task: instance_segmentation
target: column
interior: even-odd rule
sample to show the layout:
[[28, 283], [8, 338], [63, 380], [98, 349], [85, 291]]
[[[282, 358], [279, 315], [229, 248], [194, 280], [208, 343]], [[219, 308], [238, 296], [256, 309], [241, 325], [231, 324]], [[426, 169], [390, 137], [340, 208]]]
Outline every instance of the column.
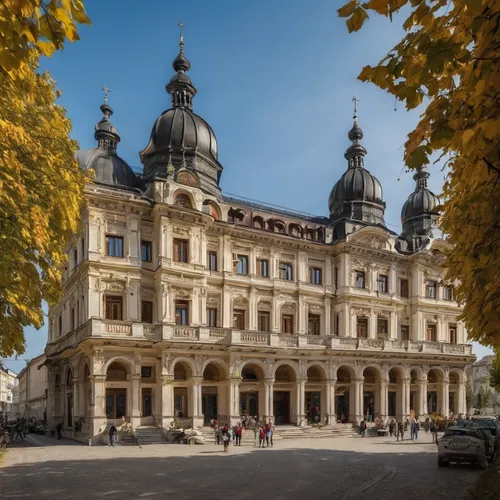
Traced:
[[389, 327], [389, 338], [392, 339], [397, 339], [398, 337], [398, 316], [396, 312], [391, 310], [390, 314]]
[[389, 379], [381, 379], [379, 384], [380, 390], [380, 405], [379, 409], [381, 418], [385, 420], [388, 416], [388, 391]]
[[445, 380], [442, 382], [441, 401], [441, 411], [442, 415], [446, 417], [449, 416], [449, 380]]
[[363, 410], [362, 406], [363, 398], [363, 379], [355, 379], [351, 381], [350, 400], [349, 405], [350, 421], [359, 423], [363, 418]]
[[91, 378], [92, 388], [93, 410], [91, 430], [92, 437], [95, 438], [105, 430], [107, 422], [107, 419], [105, 411], [105, 385], [106, 375], [93, 375]]
[[389, 278], [389, 291], [391, 295], [393, 295], [397, 294], [397, 271], [396, 267], [393, 263], [390, 267]]
[[308, 380], [300, 380], [300, 379], [296, 381], [296, 425], [301, 426], [305, 426], [307, 422], [305, 420], [305, 385]]
[[372, 311], [369, 317], [368, 338], [375, 339], [378, 337], [377, 330], [377, 316], [376, 312]]
[[140, 395], [141, 385], [141, 375], [133, 375], [129, 377], [131, 381], [132, 403], [132, 412], [130, 422], [132, 425], [133, 430], [140, 425], [141, 415], [141, 399]]
[[236, 424], [238, 420], [239, 422], [240, 416], [239, 386], [241, 382], [241, 377], [235, 377], [230, 379], [229, 380], [228, 387], [229, 397], [228, 418], [231, 425]]
[[274, 420], [273, 409], [273, 389], [274, 379], [265, 379], [264, 383], [265, 387], [265, 400], [264, 415], [264, 419], [268, 421], [270, 420]]
[[[73, 377], [73, 417], [73, 421], [74, 421], [82, 416], [81, 409], [80, 401], [81, 387], [80, 381], [78, 377]], [[74, 428], [74, 422], [73, 425]]]
[[207, 288], [202, 288], [200, 291], [200, 316], [201, 320], [200, 321], [202, 325], [207, 325]]
[[202, 383], [203, 377], [192, 377], [192, 410], [193, 428], [200, 427], [203, 425], [202, 402]]
[[307, 330], [306, 324], [307, 320], [308, 312], [308, 307], [304, 299], [299, 294], [298, 307], [298, 323], [297, 334], [305, 334]]
[[248, 317], [249, 323], [249, 330], [253, 331], [257, 330], [257, 298], [255, 288], [251, 287], [250, 291], [249, 300], [249, 306], [248, 310], [249, 318]]
[[55, 414], [55, 372], [48, 370], [48, 380], [47, 403], [47, 422], [49, 426], [57, 424], [54, 420]]
[[280, 327], [280, 322], [278, 317], [279, 311], [279, 305], [277, 297], [274, 293], [272, 299], [272, 308], [270, 316], [270, 326], [271, 332], [276, 333], [279, 331]]
[[324, 310], [324, 318], [323, 322], [324, 326], [320, 333], [323, 336], [328, 335], [332, 335], [333, 333], [333, 329], [331, 323], [331, 319], [332, 315], [331, 310], [331, 300], [329, 296], [326, 296], [324, 301], [325, 305]]
[[174, 400], [174, 396], [173, 383], [174, 379], [173, 375], [163, 375], [160, 377], [161, 385], [161, 426], [164, 429], [170, 429], [170, 424], [174, 418], [174, 408], [173, 404]]
[[427, 381], [426, 379], [422, 379], [417, 381], [417, 383], [419, 387], [419, 416], [424, 416], [428, 414], [427, 403]]
[[231, 292], [227, 286], [224, 286], [223, 289], [222, 312], [223, 313], [222, 318], [222, 328], [232, 328], [233, 324], [232, 319], [232, 309], [231, 296]]
[[466, 386], [465, 382], [460, 382], [458, 385], [457, 393], [458, 401], [458, 413], [464, 415], [467, 413], [466, 402]]
[[409, 378], [407, 379], [403, 379], [402, 382], [402, 415], [404, 418], [409, 417], [410, 413], [410, 387], [411, 379]]
[[337, 421], [336, 417], [335, 400], [335, 384], [338, 379], [330, 379], [326, 381], [325, 391], [326, 409], [327, 425], [334, 425]]
[[191, 295], [191, 313], [190, 324], [194, 326], [200, 326], [200, 311], [199, 292], [199, 288], [193, 288]]

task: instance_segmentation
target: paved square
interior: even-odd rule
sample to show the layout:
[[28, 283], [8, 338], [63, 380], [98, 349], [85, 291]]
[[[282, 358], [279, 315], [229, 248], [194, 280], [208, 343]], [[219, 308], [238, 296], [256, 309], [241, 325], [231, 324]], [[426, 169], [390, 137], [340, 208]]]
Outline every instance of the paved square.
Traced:
[[260, 449], [249, 446], [231, 447], [229, 454], [223, 454], [220, 447], [213, 444], [202, 446], [170, 445], [153, 445], [140, 448], [131, 446], [110, 448], [102, 446], [90, 447], [38, 436], [29, 437], [31, 445], [9, 451], [0, 470], [0, 498], [117, 499], [157, 498], [196, 499], [266, 499], [405, 500], [464, 499], [481, 470], [471, 466], [462, 466], [437, 469], [437, 447], [431, 443], [429, 436], [423, 435], [418, 443], [407, 441], [400, 443], [388, 438], [342, 438], [307, 440], [281, 440], [271, 449]]

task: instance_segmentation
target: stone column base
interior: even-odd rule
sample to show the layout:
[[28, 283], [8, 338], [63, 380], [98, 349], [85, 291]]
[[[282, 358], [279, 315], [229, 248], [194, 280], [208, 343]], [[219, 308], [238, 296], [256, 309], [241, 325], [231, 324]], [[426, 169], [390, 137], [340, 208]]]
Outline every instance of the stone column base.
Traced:
[[192, 419], [192, 423], [193, 429], [200, 428], [198, 427], [203, 427], [204, 423], [204, 416], [202, 415], [198, 415], [200, 416], [193, 416]]

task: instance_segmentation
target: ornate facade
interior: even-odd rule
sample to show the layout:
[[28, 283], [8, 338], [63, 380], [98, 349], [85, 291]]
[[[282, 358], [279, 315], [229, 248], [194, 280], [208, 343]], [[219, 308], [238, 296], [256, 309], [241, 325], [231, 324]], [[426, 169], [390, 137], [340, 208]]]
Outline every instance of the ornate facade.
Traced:
[[182, 37], [181, 49], [173, 65], [176, 73], [167, 87], [173, 103], [155, 122], [149, 142], [141, 154], [145, 172], [137, 174], [117, 155], [118, 133], [110, 122], [112, 111], [106, 102], [101, 108], [105, 116], [96, 126], [97, 147], [78, 155], [82, 168], [95, 170], [94, 182], [86, 187], [87, 206], [82, 216], [84, 229], [68, 250], [64, 297], [49, 313], [49, 340], [46, 350], [48, 373], [48, 418], [54, 423], [64, 421], [65, 433], [81, 440], [98, 435], [111, 423], [125, 417], [135, 429], [142, 424], [167, 428], [175, 416], [193, 426], [201, 426], [212, 418], [233, 422], [245, 412], [281, 423], [307, 425], [311, 407], [319, 407], [322, 423], [355, 422], [367, 415], [401, 418], [411, 414], [465, 413], [465, 369], [474, 359], [463, 325], [458, 319], [461, 309], [453, 299], [453, 286], [444, 282], [443, 253], [448, 243], [432, 236], [438, 198], [426, 188], [427, 171], [416, 173], [416, 186], [402, 212], [403, 234], [398, 235], [384, 227], [385, 204], [380, 183], [364, 166], [366, 151], [360, 142], [363, 136], [356, 117], [346, 154], [347, 170], [331, 192], [329, 217], [314, 217], [223, 196], [219, 185], [222, 169], [218, 161], [216, 137], [208, 124], [191, 110], [196, 89], [187, 75], [190, 65], [184, 55]]

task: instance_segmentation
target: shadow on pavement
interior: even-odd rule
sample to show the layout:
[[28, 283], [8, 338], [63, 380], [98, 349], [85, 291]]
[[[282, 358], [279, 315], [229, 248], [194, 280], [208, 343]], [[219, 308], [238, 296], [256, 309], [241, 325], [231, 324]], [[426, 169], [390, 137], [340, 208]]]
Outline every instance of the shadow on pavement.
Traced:
[[377, 453], [300, 448], [282, 450], [276, 449], [263, 450], [255, 449], [243, 454], [201, 452], [190, 456], [153, 458], [149, 457], [51, 461], [11, 466], [0, 469], [0, 498], [28, 498], [91, 499], [166, 498], [171, 496], [177, 499], [285, 499], [289, 500], [300, 499], [370, 500], [381, 497], [385, 500], [428, 499], [461, 500], [467, 488], [473, 485], [479, 471], [473, 467], [437, 468], [437, 453]]

